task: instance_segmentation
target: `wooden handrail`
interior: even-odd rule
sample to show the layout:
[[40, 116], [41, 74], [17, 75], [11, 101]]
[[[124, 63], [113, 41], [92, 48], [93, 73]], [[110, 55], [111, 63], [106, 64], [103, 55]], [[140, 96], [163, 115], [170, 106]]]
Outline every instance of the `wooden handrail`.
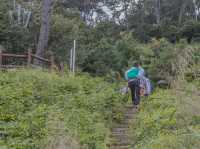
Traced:
[[23, 68], [25, 66], [12, 65], [1, 65], [1, 68], [7, 68], [5, 69], [12, 68]]
[[31, 65], [32, 57], [31, 56], [32, 50], [30, 49], [28, 49], [27, 58], [27, 67], [30, 67]]
[[2, 53], [2, 56], [5, 57], [10, 57], [23, 58], [27, 58], [27, 55], [20, 55], [14, 54]]
[[2, 65], [2, 61], [3, 57], [2, 54], [2, 50], [0, 50], [0, 68]]
[[52, 70], [53, 70], [55, 63], [54, 65], [54, 60], [53, 53], [50, 58], [51, 59], [48, 59], [38, 56], [34, 54], [32, 54], [32, 50], [30, 48], [27, 53], [23, 54], [19, 55], [21, 54], [19, 54], [3, 53], [0, 49], [0, 68], [6, 68], [19, 67], [14, 65], [9, 65], [3, 64], [3, 58], [10, 58], [8, 57], [15, 58], [24, 58], [26, 60], [27, 66], [28, 67], [30, 67], [33, 59], [36, 59], [44, 63], [48, 63], [45, 65], [48, 65], [49, 69]]
[[51, 61], [47, 59], [43, 58], [39, 56], [37, 56], [33, 54], [31, 54], [32, 57], [45, 62], [50, 63], [51, 63]]

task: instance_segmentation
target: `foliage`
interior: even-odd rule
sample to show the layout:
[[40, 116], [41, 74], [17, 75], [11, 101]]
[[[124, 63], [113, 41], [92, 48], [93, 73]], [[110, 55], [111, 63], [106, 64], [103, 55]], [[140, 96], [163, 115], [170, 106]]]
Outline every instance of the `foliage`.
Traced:
[[181, 29], [181, 31], [180, 31], [182, 36], [187, 38], [187, 39], [190, 44], [193, 40], [194, 41], [198, 42], [200, 34], [199, 35], [200, 31], [200, 24], [199, 22], [189, 21], [185, 23]]
[[19, 149], [35, 148], [33, 149], [45, 148], [49, 145], [55, 145], [59, 138], [62, 137], [69, 138], [64, 141], [70, 140], [71, 146], [79, 146], [79, 144], [84, 148], [103, 149], [108, 138], [109, 133], [109, 129], [112, 123], [112, 117], [115, 113], [119, 113], [121, 108], [125, 101], [121, 97], [115, 90], [118, 87], [105, 82], [99, 78], [93, 79], [87, 75], [79, 75], [75, 77], [68, 75], [61, 77], [55, 74], [50, 74], [35, 70], [28, 70], [22, 71], [1, 72], [0, 79], [1, 88], [0, 95], [0, 129], [1, 137], [0, 146], [15, 149], [21, 148]]
[[199, 115], [198, 108], [200, 107], [200, 103], [198, 99], [198, 86], [184, 82], [176, 82], [176, 87], [172, 90], [157, 90], [152, 96], [147, 99], [144, 99], [138, 116], [136, 122], [130, 126], [132, 131], [131, 134], [134, 139], [134, 144], [135, 148], [142, 149], [172, 149], [172, 148], [176, 149], [187, 148], [189, 149], [198, 148], [200, 144], [200, 140], [199, 135], [200, 131], [199, 124]]
[[[200, 3], [196, 0], [140, 0], [136, 1], [122, 0], [93, 1], [89, 0], [55, 0], [52, 6], [50, 34], [46, 57], [50, 51], [54, 53], [57, 65], [61, 62], [69, 64], [70, 50], [73, 46], [73, 40], [77, 39], [77, 55], [76, 62], [78, 69], [96, 76], [104, 76], [107, 81], [113, 82], [118, 81], [123, 77], [125, 70], [132, 66], [134, 62], [140, 60], [148, 76], [154, 81], [163, 79], [169, 81], [172, 87], [175, 79], [189, 75], [188, 81], [194, 80], [199, 73], [200, 55], [199, 37], [200, 30], [199, 15]], [[80, 75], [73, 77], [69, 74], [62, 77], [38, 71], [26, 70], [2, 73], [1, 71], [0, 76], [0, 148], [33, 149], [53, 148], [57, 144], [65, 144], [68, 148], [103, 149], [108, 140], [109, 128], [112, 124], [112, 116], [117, 120], [121, 120], [122, 105], [127, 101], [116, 92], [117, 85], [112, 85], [99, 78], [93, 78], [88, 75]], [[159, 90], [142, 105], [143, 109], [139, 114], [135, 132], [137, 148], [190, 148], [194, 144], [193, 148], [199, 145], [199, 117], [198, 113], [199, 103], [189, 89], [200, 89], [199, 80], [195, 80], [196, 87], [188, 83], [180, 84], [181, 87], [188, 86], [187, 91], [181, 94], [175, 94], [170, 90]], [[41, 21], [41, 0], [16, 0], [16, 3], [32, 11], [30, 22], [27, 28], [13, 24], [8, 12], [14, 8], [11, 0], [0, 0], [0, 47], [11, 53], [26, 53], [30, 47], [35, 53]], [[192, 103], [192, 107], [187, 103], [188, 100]]]
[[[188, 53], [194, 50], [194, 45], [188, 46], [186, 42], [182, 42], [182, 38], [186, 38], [190, 42], [195, 45], [199, 37], [199, 22], [192, 19], [194, 17], [192, 3], [186, 0], [184, 2], [187, 6], [183, 16], [185, 17], [181, 26], [178, 25], [178, 21], [179, 9], [175, 9], [175, 6], [181, 5], [180, 0], [172, 1], [162, 1], [160, 12], [165, 17], [161, 17], [160, 24], [156, 24], [156, 8], [155, 1], [146, 1], [141, 0], [136, 3], [123, 2], [119, 0], [115, 1], [109, 0], [110, 1], [99, 3], [88, 3], [89, 1], [83, 1], [83, 3], [76, 1], [54, 1], [51, 17], [51, 24], [48, 48], [45, 55], [48, 56], [49, 51], [53, 51], [57, 65], [61, 62], [69, 64], [70, 50], [73, 46], [73, 40], [77, 39], [77, 54], [76, 63], [79, 69], [85, 72], [88, 72], [94, 75], [105, 75], [113, 73], [121, 74], [122, 77], [125, 70], [133, 65], [134, 61], [139, 60], [143, 62], [145, 68], [150, 76], [156, 80], [161, 79], [166, 79], [170, 80], [168, 76], [175, 76], [179, 70], [173, 63], [179, 58], [182, 60], [177, 64], [186, 63], [182, 61], [188, 60]], [[14, 53], [26, 53], [30, 47], [35, 52], [36, 47], [38, 40], [39, 31], [41, 19], [41, 3], [36, 0], [32, 1], [34, 5], [29, 6], [22, 0], [18, 1], [23, 7], [33, 10], [29, 26], [27, 28], [11, 24], [8, 16], [8, 12], [13, 9], [12, 3], [6, 1], [2, 1], [0, 7], [1, 18], [0, 21], [0, 45], [9, 52]], [[105, 12], [103, 12], [103, 7], [108, 8], [112, 10], [113, 19], [98, 20], [98, 16], [104, 18]], [[95, 13], [97, 16], [95, 25], [91, 26], [91, 15]], [[120, 19], [119, 13], [122, 15], [126, 12], [126, 18]], [[167, 10], [173, 10], [176, 12], [173, 12], [167, 15]], [[123, 6], [122, 9], [116, 7], [119, 5]], [[187, 10], [191, 7], [191, 12]], [[186, 13], [188, 13], [188, 18], [186, 17]], [[200, 48], [196, 46], [195, 49]]]

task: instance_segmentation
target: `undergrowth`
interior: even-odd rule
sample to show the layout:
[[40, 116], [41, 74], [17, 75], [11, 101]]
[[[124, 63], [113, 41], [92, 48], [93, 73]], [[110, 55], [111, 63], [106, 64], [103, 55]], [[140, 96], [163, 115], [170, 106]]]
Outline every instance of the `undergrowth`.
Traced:
[[133, 141], [133, 146], [137, 149], [199, 149], [200, 145], [200, 111], [199, 113], [200, 106], [200, 102], [199, 98], [200, 96], [199, 92], [200, 86], [200, 80], [197, 80], [192, 83], [189, 83], [185, 81], [177, 81], [173, 89], [165, 90], [159, 90], [155, 91], [153, 95], [147, 99], [144, 99], [141, 106], [141, 109], [137, 117], [137, 120], [132, 123], [135, 123], [131, 125], [131, 134]]
[[79, 75], [75, 77], [67, 75], [61, 77], [56, 74], [50, 74], [46, 72], [29, 70], [20, 71], [0, 72], [0, 148], [3, 149], [54, 149], [60, 146], [64, 146], [68, 148], [75, 149], [81, 148], [84, 149], [102, 149], [106, 148], [106, 144], [108, 141], [109, 132], [114, 116], [117, 121], [121, 118], [122, 107], [126, 101], [118, 92], [118, 86], [114, 84], [110, 84], [99, 78], [93, 78], [88, 75]]

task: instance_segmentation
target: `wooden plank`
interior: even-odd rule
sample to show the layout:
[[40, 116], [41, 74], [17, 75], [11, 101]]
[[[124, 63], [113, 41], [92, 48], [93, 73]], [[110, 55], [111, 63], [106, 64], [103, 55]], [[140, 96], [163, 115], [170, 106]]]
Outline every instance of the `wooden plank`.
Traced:
[[31, 54], [32, 57], [44, 62], [51, 63], [51, 61], [47, 59], [37, 56], [33, 54]]
[[34, 55], [31, 50], [28, 50], [28, 53], [22, 55], [18, 54], [4, 53], [3, 54], [1, 50], [0, 53], [0, 68], [6, 69], [15, 68], [24, 68], [26, 64], [22, 64], [21, 66], [19, 65], [3, 65], [3, 57], [8, 58], [6, 57], [10, 58], [8, 57], [17, 58], [23, 58], [27, 60], [27, 65], [28, 67], [31, 66], [32, 58], [34, 58], [41, 61], [43, 63], [47, 63], [48, 66], [49, 64], [48, 68], [49, 66], [51, 70], [53, 70], [54, 64], [54, 58], [52, 54], [50, 60], [48, 59], [43, 58], [39, 56]]
[[2, 50], [0, 50], [0, 69], [2, 65]]
[[1, 67], [5, 69], [18, 68], [24, 68], [24, 66], [12, 65], [2, 65]]
[[52, 53], [50, 61], [50, 70], [53, 71], [54, 67], [54, 57]]
[[2, 53], [2, 57], [10, 57], [23, 58], [27, 58], [27, 55], [20, 55], [14, 54]]
[[30, 50], [29, 48], [28, 53], [27, 66], [30, 67], [32, 58], [31, 54], [32, 54], [31, 48]]

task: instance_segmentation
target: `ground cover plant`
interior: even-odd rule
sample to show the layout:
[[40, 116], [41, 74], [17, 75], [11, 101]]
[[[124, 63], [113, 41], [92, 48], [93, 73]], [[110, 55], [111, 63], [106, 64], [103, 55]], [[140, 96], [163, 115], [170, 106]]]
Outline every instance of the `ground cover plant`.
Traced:
[[200, 139], [199, 134], [200, 136], [199, 110], [200, 106], [199, 95], [199, 85], [200, 81], [195, 79], [195, 83], [191, 82], [189, 83], [185, 81], [177, 81], [173, 89], [165, 90], [157, 90], [152, 96], [147, 99], [143, 99], [141, 110], [138, 115], [136, 122], [135, 120], [131, 126], [132, 131], [130, 134], [132, 137], [134, 143], [132, 144], [138, 149], [180, 149], [184, 148], [191, 149], [198, 149], [200, 145]]
[[106, 147], [106, 143], [108, 140], [109, 131], [112, 124], [113, 117], [119, 120], [121, 116], [120, 112], [124, 108], [121, 108], [125, 101], [118, 92], [118, 88], [116, 85], [108, 83], [99, 78], [93, 78], [88, 75], [79, 75], [75, 77], [69, 75], [61, 76], [38, 70], [21, 70], [17, 71], [0, 72], [0, 142], [0, 148], [11, 149], [34, 149], [55, 148], [56, 146], [63, 145], [71, 148], [98, 149], [102, 149]]

